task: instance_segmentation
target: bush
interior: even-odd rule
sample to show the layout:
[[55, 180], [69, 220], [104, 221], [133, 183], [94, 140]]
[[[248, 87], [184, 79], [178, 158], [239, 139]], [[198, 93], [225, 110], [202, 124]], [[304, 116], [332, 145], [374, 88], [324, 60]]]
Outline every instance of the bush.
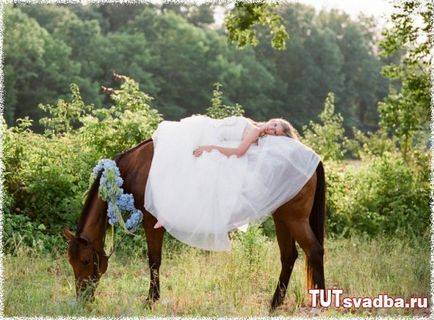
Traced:
[[377, 132], [365, 134], [359, 130], [353, 128], [353, 132], [358, 145], [357, 149], [355, 152], [360, 159], [364, 160], [368, 160], [371, 158], [379, 156], [381, 157], [385, 152], [393, 153], [398, 151], [397, 144], [397, 140], [395, 137], [389, 138], [387, 132], [380, 128]]
[[49, 138], [30, 132], [14, 132], [12, 130], [4, 134], [5, 168], [5, 192], [14, 198], [14, 205], [8, 209], [12, 212], [26, 216], [38, 223], [42, 223], [48, 227], [65, 223], [71, 223], [77, 219], [80, 210], [83, 192], [87, 189], [88, 173], [94, 160], [86, 155], [86, 150], [80, 150], [80, 145], [77, 140], [70, 136]]
[[92, 106], [84, 106], [77, 86], [71, 86], [72, 96], [70, 101], [59, 100], [57, 105], [39, 106], [49, 113], [49, 117], [40, 120], [46, 129], [44, 134], [36, 134], [30, 130], [31, 121], [27, 119], [20, 119], [16, 127], [8, 128], [4, 124], [4, 182], [5, 192], [8, 196], [7, 211], [11, 216], [16, 215], [28, 217], [31, 222], [37, 225], [45, 225], [47, 233], [57, 235], [61, 233], [61, 228], [66, 225], [76, 225], [89, 184], [89, 179], [92, 169], [100, 158], [112, 158], [117, 154], [150, 137], [161, 119], [157, 111], [148, 106], [151, 98], [138, 90], [138, 85], [132, 80], [122, 76], [121, 90], [114, 90], [112, 97], [115, 103], [108, 109], [96, 109]]
[[399, 153], [386, 152], [381, 156], [373, 158], [370, 162], [357, 169], [353, 167], [345, 169], [334, 163], [327, 164], [328, 202], [329, 215], [327, 224], [330, 233], [347, 235], [353, 232], [365, 233], [370, 235], [383, 234], [393, 236], [406, 234], [419, 235], [429, 233], [430, 201], [430, 188], [428, 164], [428, 157], [421, 154], [414, 155], [415, 164], [411, 165], [403, 160]]
[[123, 76], [117, 76], [118, 80], [122, 81], [121, 90], [114, 90], [110, 96], [115, 103], [109, 108], [100, 108], [81, 118], [83, 125], [78, 131], [84, 145], [91, 147], [93, 152], [99, 154], [99, 158], [113, 158], [116, 154], [120, 153], [142, 141], [150, 138], [162, 119], [158, 111], [150, 106], [152, 98], [139, 90], [138, 84], [130, 78]]
[[[118, 153], [150, 137], [161, 120], [161, 116], [150, 106], [151, 98], [139, 90], [137, 83], [127, 77], [117, 77], [123, 81], [120, 90], [111, 90], [114, 104], [108, 108], [96, 109], [92, 106], [86, 106], [81, 99], [78, 87], [71, 85], [72, 97], [70, 101], [60, 100], [57, 105], [40, 106], [50, 114], [41, 121], [46, 127], [45, 134], [36, 134], [30, 130], [31, 122], [28, 118], [18, 120], [16, 127], [8, 128], [3, 121], [4, 172], [3, 210], [4, 214], [4, 244], [6, 252], [14, 252], [24, 245], [48, 251], [63, 247], [66, 243], [61, 237], [62, 226], [76, 224], [84, 201], [92, 168], [100, 158], [112, 158]], [[430, 156], [422, 147], [411, 149], [404, 161], [396, 146], [396, 140], [390, 139], [381, 131], [368, 135], [355, 131], [356, 140], [352, 141], [353, 151], [363, 159], [359, 166], [343, 164], [343, 156], [348, 149], [349, 141], [343, 137], [342, 117], [334, 115], [333, 96], [329, 95], [326, 101], [325, 110], [321, 117], [322, 124], [311, 124], [306, 130], [306, 143], [319, 152], [324, 161], [327, 186], [328, 232], [330, 236], [349, 235], [353, 233], [399, 235], [406, 234], [417, 235], [429, 233], [429, 219], [430, 179], [429, 170]], [[235, 246], [253, 263], [259, 258], [266, 237], [274, 237], [275, 233], [272, 219], [268, 218], [260, 227], [253, 227], [245, 234], [235, 234]], [[145, 240], [141, 235], [134, 236], [124, 235], [120, 228], [116, 228], [115, 246], [124, 253], [146, 252]], [[227, 106], [222, 104], [222, 93], [217, 85], [208, 115], [215, 118], [244, 114], [241, 105]], [[167, 235], [165, 247], [170, 254], [184, 249], [184, 245]]]
[[242, 106], [238, 104], [232, 105], [224, 105], [222, 100], [223, 98], [223, 94], [221, 90], [220, 91], [221, 84], [215, 82], [215, 88], [213, 91], [213, 97], [211, 100], [211, 107], [207, 108], [206, 114], [210, 117], [216, 119], [220, 119], [231, 116], [242, 116], [245, 112]]
[[256, 225], [250, 225], [246, 232], [237, 231], [231, 234], [231, 237], [233, 241], [234, 250], [238, 252], [243, 257], [247, 260], [249, 267], [254, 267], [261, 263], [265, 254], [267, 238], [264, 234], [260, 226]]
[[20, 250], [29, 248], [34, 249], [39, 253], [43, 253], [50, 254], [65, 246], [65, 242], [61, 235], [52, 235], [48, 234], [45, 225], [33, 222], [26, 216], [7, 213], [3, 215], [3, 246], [5, 253], [16, 255]]
[[334, 93], [329, 93], [325, 101], [324, 110], [320, 115], [320, 123], [315, 123], [311, 121], [308, 126], [303, 127], [304, 138], [301, 136], [301, 141], [317, 152], [323, 160], [334, 160], [338, 161], [343, 159], [351, 146], [351, 141], [344, 136], [343, 117], [339, 114], [334, 113]]

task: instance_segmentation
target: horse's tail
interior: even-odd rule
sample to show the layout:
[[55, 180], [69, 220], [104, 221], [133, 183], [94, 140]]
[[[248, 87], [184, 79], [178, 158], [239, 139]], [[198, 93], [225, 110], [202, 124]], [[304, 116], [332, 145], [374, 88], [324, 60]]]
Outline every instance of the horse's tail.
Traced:
[[313, 206], [310, 215], [309, 220], [310, 226], [313, 232], [321, 245], [323, 247], [325, 230], [324, 232], [326, 213], [326, 208], [325, 204], [326, 192], [325, 175], [322, 161], [320, 161], [316, 169], [317, 179], [316, 189], [315, 193]]
[[[309, 219], [310, 226], [320, 245], [313, 246], [312, 259], [306, 259], [307, 289], [325, 289], [323, 258], [324, 249], [323, 249], [325, 228], [326, 210], [325, 202], [326, 194], [326, 190], [325, 177], [323, 163], [320, 161], [316, 169], [317, 179], [314, 201]], [[314, 275], [314, 270], [316, 270], [316, 275]]]

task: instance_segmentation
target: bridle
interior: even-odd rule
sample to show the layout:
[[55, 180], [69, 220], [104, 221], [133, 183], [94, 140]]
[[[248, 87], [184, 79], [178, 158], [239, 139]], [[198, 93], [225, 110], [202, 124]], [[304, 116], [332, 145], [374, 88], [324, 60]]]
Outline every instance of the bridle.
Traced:
[[92, 279], [97, 280], [100, 274], [100, 256], [104, 256], [108, 259], [109, 257], [105, 255], [105, 252], [101, 252], [101, 251], [94, 247], [93, 243], [89, 243], [90, 247], [91, 245], [92, 252], [93, 268], [92, 275]]
[[[108, 260], [114, 252], [114, 248], [113, 247], [109, 255], [107, 255], [104, 251], [104, 244], [106, 239], [106, 233], [104, 233], [103, 242], [103, 247], [102, 251], [96, 248], [92, 242], [85, 238], [84, 238], [90, 246], [92, 250], [92, 263], [93, 267], [92, 274], [92, 279], [97, 280], [100, 274], [100, 262], [101, 256], [106, 258]], [[107, 228], [107, 219], [106, 221], [105, 228]]]
[[97, 280], [100, 275], [100, 263], [101, 257], [105, 257], [108, 261], [113, 252], [113, 251], [107, 256], [103, 249], [102, 251], [95, 247], [93, 243], [87, 239], [81, 236], [79, 237], [87, 241], [87, 245], [91, 247], [90, 248], [92, 252], [92, 270], [91, 281], [93, 281]]

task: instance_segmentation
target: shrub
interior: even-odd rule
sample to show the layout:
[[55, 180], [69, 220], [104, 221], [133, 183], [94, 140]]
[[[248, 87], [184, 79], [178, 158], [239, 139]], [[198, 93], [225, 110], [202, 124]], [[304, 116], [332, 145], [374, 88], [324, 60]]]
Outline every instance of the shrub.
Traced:
[[365, 134], [359, 130], [353, 128], [353, 132], [355, 137], [355, 141], [357, 141], [358, 147], [355, 152], [360, 159], [364, 160], [368, 160], [371, 158], [379, 156], [381, 157], [385, 152], [389, 152], [393, 153], [398, 151], [397, 144], [397, 140], [395, 137], [389, 138], [387, 132], [380, 128], [377, 132]]
[[311, 121], [308, 126], [303, 126], [304, 139], [302, 136], [301, 141], [313, 149], [321, 156], [323, 160], [342, 160], [347, 152], [348, 147], [346, 146], [352, 143], [344, 136], [343, 117], [339, 114], [334, 113], [334, 93], [329, 93], [325, 101], [324, 110], [320, 115], [320, 123], [315, 123]]
[[148, 106], [151, 98], [138, 90], [138, 85], [131, 79], [122, 76], [122, 84], [120, 90], [115, 90], [113, 95], [114, 105], [107, 109], [96, 109], [92, 106], [84, 106], [77, 86], [71, 86], [72, 96], [70, 101], [59, 100], [57, 105], [39, 106], [50, 114], [40, 122], [46, 126], [45, 134], [36, 134], [30, 130], [31, 121], [27, 119], [18, 120], [17, 127], [7, 128], [4, 123], [4, 179], [5, 193], [14, 201], [9, 201], [7, 206], [8, 214], [25, 216], [38, 225], [43, 224], [50, 234], [60, 234], [63, 225], [75, 225], [82, 207], [92, 168], [100, 158], [111, 158], [126, 149], [150, 137], [161, 119], [157, 111]]
[[89, 114], [81, 118], [83, 125], [79, 130], [79, 136], [81, 137], [83, 144], [92, 148], [93, 152], [99, 154], [99, 158], [110, 158], [142, 141], [150, 138], [160, 122], [162, 118], [158, 111], [150, 106], [152, 98], [139, 90], [138, 84], [133, 80], [124, 76], [116, 76], [122, 82], [120, 90], [113, 90], [110, 96], [115, 103], [109, 108], [102, 108], [94, 110]]
[[420, 165], [411, 165], [403, 160], [399, 153], [386, 152], [382, 155], [374, 158], [360, 169], [350, 168], [344, 169], [335, 164], [328, 165], [327, 175], [328, 189], [328, 202], [329, 216], [328, 227], [331, 233], [347, 235], [354, 231], [371, 235], [382, 234], [393, 236], [405, 234], [420, 235], [428, 232], [430, 211], [429, 203], [430, 195], [430, 188], [428, 164], [428, 157], [420, 154], [414, 155], [415, 161]]
[[223, 99], [223, 94], [221, 90], [220, 91], [221, 84], [215, 82], [215, 88], [213, 91], [213, 97], [211, 100], [211, 107], [207, 108], [207, 115], [212, 118], [219, 119], [231, 116], [242, 116], [245, 112], [242, 106], [238, 104], [232, 105], [227, 105], [223, 104], [222, 97]]
[[3, 216], [3, 247], [6, 253], [16, 255], [20, 250], [30, 248], [39, 253], [52, 253], [61, 247], [65, 246], [65, 242], [60, 235], [52, 235], [48, 234], [45, 225], [33, 222], [27, 217], [23, 215], [5, 213]]

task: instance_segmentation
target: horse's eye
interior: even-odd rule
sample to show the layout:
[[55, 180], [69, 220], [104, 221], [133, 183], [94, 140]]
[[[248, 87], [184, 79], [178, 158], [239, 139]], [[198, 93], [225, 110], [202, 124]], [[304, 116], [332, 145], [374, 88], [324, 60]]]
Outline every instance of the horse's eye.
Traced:
[[83, 265], [87, 265], [91, 262], [90, 261], [89, 259], [85, 260], [82, 261]]

